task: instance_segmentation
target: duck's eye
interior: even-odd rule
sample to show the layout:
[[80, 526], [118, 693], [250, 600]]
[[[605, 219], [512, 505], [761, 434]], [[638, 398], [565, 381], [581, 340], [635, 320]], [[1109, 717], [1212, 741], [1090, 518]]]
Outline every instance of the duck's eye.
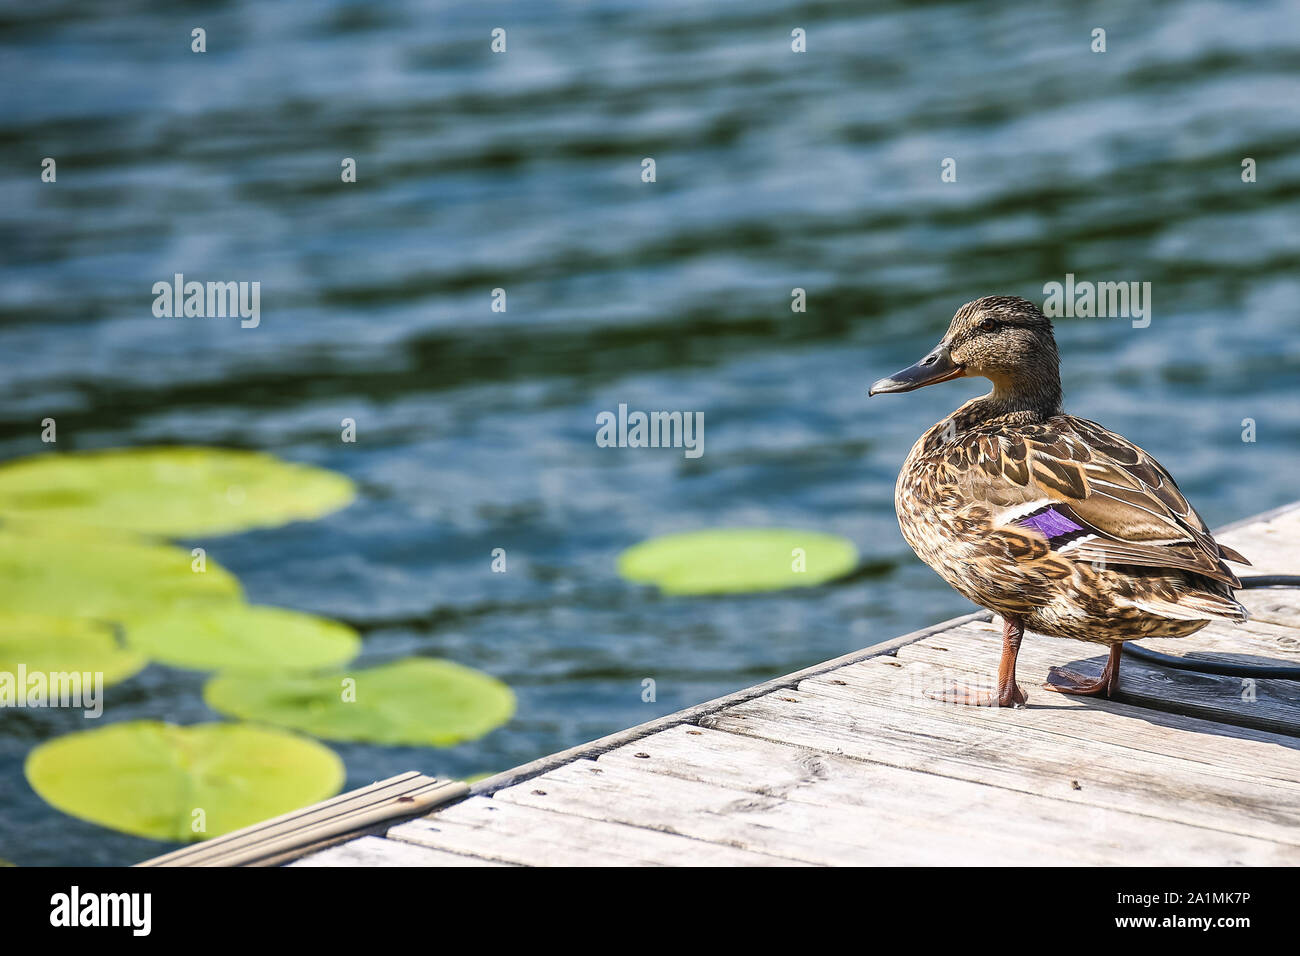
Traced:
[[988, 332], [994, 332], [1000, 327], [996, 320], [986, 318], [978, 324], [979, 331]]

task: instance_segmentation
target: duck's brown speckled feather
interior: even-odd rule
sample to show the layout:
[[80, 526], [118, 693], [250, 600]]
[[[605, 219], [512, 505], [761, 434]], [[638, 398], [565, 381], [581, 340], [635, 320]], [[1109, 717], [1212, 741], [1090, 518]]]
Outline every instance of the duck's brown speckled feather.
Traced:
[[1051, 635], [1108, 643], [1153, 636], [1183, 636], [1201, 628], [1213, 618], [1243, 621], [1246, 613], [1231, 594], [1241, 584], [1224, 560], [1245, 561], [1237, 552], [1219, 545], [1166, 470], [1144, 450], [1094, 422], [1062, 414], [1031, 422], [980, 420], [975, 400], [929, 430], [915, 444], [898, 478], [896, 504], [902, 533], [915, 552], [956, 589], [975, 602], [1000, 613], [1022, 615], [1028, 628]]

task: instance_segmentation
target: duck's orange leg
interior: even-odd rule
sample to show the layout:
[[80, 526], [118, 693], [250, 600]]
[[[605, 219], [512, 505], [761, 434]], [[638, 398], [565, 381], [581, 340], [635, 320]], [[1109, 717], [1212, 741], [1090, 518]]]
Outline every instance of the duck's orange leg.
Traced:
[[1090, 680], [1068, 669], [1054, 667], [1049, 670], [1048, 682], [1043, 685], [1045, 689], [1058, 692], [1080, 696], [1098, 696], [1110, 698], [1118, 691], [1120, 663], [1123, 642], [1111, 645], [1107, 662], [1099, 678]]
[[1023, 624], [1019, 617], [1003, 615], [1003, 647], [999, 667], [997, 692], [983, 691], [958, 683], [952, 683], [939, 690], [927, 691], [926, 696], [949, 703], [979, 706], [1017, 707], [1026, 705], [1027, 697], [1017, 685], [1015, 678], [1017, 656], [1023, 635]]

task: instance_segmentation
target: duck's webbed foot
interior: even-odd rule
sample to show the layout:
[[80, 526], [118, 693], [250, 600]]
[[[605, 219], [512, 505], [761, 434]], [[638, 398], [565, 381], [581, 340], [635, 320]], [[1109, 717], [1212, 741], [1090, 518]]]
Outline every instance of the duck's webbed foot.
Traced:
[[1018, 685], [1012, 684], [997, 691], [973, 687], [962, 683], [952, 682], [942, 687], [925, 691], [927, 697], [947, 703], [971, 706], [998, 707], [1021, 707], [1027, 703], [1027, 696]]
[[1095, 679], [1088, 679], [1074, 671], [1064, 668], [1054, 667], [1049, 670], [1048, 682], [1043, 685], [1044, 689], [1077, 696], [1096, 696], [1108, 698], [1113, 697], [1118, 689], [1120, 656], [1122, 652], [1122, 644], [1113, 644], [1107, 662], [1100, 676]]
[[1109, 696], [1108, 690], [1109, 682], [1105, 675], [1098, 679], [1090, 680], [1074, 671], [1065, 668], [1053, 667], [1049, 669], [1047, 682], [1043, 684], [1044, 689], [1079, 696]]

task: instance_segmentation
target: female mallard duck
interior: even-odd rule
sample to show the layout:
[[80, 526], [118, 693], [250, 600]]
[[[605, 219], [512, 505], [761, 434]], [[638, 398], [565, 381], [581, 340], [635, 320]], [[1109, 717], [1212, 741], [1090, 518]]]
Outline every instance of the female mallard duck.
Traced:
[[1036, 306], [1022, 298], [995, 296], [972, 301], [958, 309], [942, 342], [918, 363], [872, 385], [868, 394], [903, 392], [963, 376], [980, 376], [993, 381], [991, 393], [968, 402], [924, 433], [911, 449], [896, 485], [896, 509], [903, 536], [919, 557], [965, 597], [1003, 617], [1003, 648], [996, 694], [954, 685], [929, 696], [974, 705], [1019, 706], [1027, 700], [1015, 681], [1016, 656], [1024, 630], [1110, 645], [1109, 659], [1099, 679], [1091, 681], [1054, 667], [1045, 688], [1070, 694], [1112, 696], [1117, 688], [1122, 642], [1143, 637], [1184, 637], [1215, 619], [1246, 621], [1246, 610], [1232, 595], [1242, 585], [1223, 560], [1249, 564], [1238, 552], [1217, 543], [1167, 471], [1141, 448], [1093, 422], [1067, 415], [1062, 411], [1058, 354], [1051, 323]]

